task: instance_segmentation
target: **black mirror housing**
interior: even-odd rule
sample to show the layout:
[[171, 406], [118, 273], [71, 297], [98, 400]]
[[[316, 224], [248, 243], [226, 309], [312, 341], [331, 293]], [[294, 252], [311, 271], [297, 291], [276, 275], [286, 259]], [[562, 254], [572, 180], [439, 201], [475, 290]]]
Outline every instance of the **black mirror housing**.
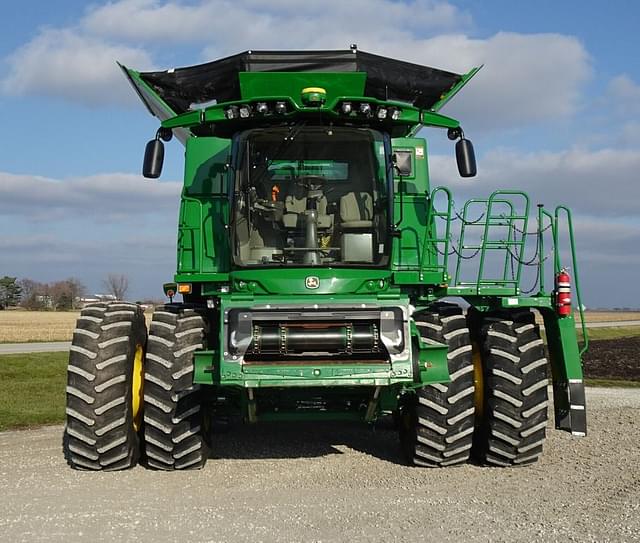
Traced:
[[143, 166], [143, 177], [154, 179], [160, 177], [162, 171], [164, 156], [164, 143], [159, 139], [153, 139], [147, 143], [145, 150]]
[[477, 173], [477, 169], [473, 145], [471, 141], [462, 137], [456, 144], [455, 148], [458, 170], [461, 177], [474, 177]]

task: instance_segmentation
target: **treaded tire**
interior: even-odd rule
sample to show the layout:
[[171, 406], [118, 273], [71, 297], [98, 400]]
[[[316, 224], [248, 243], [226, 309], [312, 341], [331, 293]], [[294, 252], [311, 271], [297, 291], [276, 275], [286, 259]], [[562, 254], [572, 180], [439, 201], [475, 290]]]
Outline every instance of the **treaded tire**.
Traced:
[[424, 342], [448, 343], [448, 364], [451, 381], [447, 384], [430, 384], [416, 390], [416, 394], [407, 394], [401, 408], [400, 435], [403, 451], [410, 464], [427, 467], [442, 467], [466, 462], [470, 455], [474, 425], [474, 385], [470, 338], [465, 319], [460, 308], [454, 304], [438, 303], [413, 315], [415, 324]]
[[547, 365], [543, 343], [532, 312], [526, 309], [494, 312], [484, 315], [478, 312], [470, 312], [470, 324], [480, 346], [484, 384], [484, 414], [475, 439], [474, 452], [481, 462], [495, 466], [527, 465], [537, 461], [542, 452], [548, 418]]
[[137, 463], [139, 455], [139, 439], [134, 427], [132, 400], [134, 361], [137, 349], [144, 349], [146, 341], [146, 327], [142, 308], [135, 304], [123, 302], [93, 304], [84, 308], [77, 321], [70, 350], [67, 378], [66, 397], [66, 423], [63, 440], [64, 457], [72, 468], [86, 470], [118, 470], [130, 468]]
[[144, 419], [145, 461], [149, 467], [161, 470], [198, 469], [205, 465], [209, 453], [202, 407], [202, 393], [200, 385], [193, 385], [194, 351], [204, 347], [205, 322], [202, 316], [189, 307], [174, 303], [155, 311], [150, 326], [145, 368]]

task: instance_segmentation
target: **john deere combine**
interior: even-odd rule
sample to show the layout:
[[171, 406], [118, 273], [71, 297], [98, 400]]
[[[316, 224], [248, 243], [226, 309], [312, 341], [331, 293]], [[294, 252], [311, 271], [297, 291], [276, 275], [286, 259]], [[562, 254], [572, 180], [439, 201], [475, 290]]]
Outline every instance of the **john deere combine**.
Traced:
[[[186, 146], [184, 180], [178, 225], [177, 274], [164, 288], [171, 302], [154, 312], [148, 332], [141, 307], [123, 302], [94, 304], [84, 309], [75, 330], [68, 368], [65, 452], [71, 467], [95, 470], [127, 469], [141, 460], [150, 467], [165, 470], [202, 467], [218, 438], [211, 425], [236, 412], [247, 421], [359, 420], [369, 424], [382, 415], [394, 415], [407, 461], [419, 466], [447, 466], [466, 462], [471, 454], [488, 465], [507, 466], [534, 463], [542, 452], [548, 416], [548, 370], [552, 378], [555, 427], [581, 436], [587, 431], [580, 351], [571, 304], [570, 268], [579, 297], [570, 210], [533, 207], [525, 192], [501, 190], [457, 208], [447, 187], [429, 185], [427, 142], [416, 135], [422, 127], [445, 129], [454, 146], [460, 175], [471, 178], [476, 170], [473, 148], [457, 121], [438, 111], [478, 72], [478, 67], [462, 75], [368, 54], [354, 47], [345, 51], [293, 52], [247, 52], [203, 65], [160, 72], [141, 73], [122, 66], [123, 71], [160, 126], [145, 153], [144, 176], [157, 179], [161, 172], [165, 142], [174, 136]], [[532, 308], [543, 316], [548, 346], [548, 358]], [[536, 284], [527, 296], [520, 286], [524, 277]]]

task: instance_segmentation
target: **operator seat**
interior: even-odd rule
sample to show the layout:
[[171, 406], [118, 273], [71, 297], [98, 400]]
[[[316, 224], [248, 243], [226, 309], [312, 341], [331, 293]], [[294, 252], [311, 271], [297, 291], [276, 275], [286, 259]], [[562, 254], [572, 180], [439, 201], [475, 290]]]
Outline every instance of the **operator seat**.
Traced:
[[349, 192], [340, 198], [340, 223], [339, 228], [341, 235], [340, 241], [341, 247], [341, 261], [346, 262], [364, 262], [369, 263], [373, 262], [373, 199], [370, 193], [364, 192]]
[[368, 229], [372, 228], [373, 212], [373, 201], [371, 195], [366, 192], [350, 192], [340, 198], [340, 207], [341, 229], [347, 231], [357, 229]]

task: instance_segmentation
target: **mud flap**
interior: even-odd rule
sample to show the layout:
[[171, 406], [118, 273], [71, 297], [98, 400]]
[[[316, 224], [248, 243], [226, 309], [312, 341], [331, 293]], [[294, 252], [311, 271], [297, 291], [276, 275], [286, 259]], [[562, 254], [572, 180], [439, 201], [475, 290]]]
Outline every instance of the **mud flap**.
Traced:
[[570, 432], [576, 436], [586, 436], [586, 415], [585, 392], [582, 369], [582, 365], [573, 316], [560, 317], [551, 309], [541, 309], [544, 321], [552, 373], [555, 420], [555, 428]]
[[560, 383], [553, 386], [554, 392], [555, 426], [559, 429], [570, 432], [575, 436], [586, 436], [586, 413], [585, 390], [583, 380], [573, 379], [566, 383]]

